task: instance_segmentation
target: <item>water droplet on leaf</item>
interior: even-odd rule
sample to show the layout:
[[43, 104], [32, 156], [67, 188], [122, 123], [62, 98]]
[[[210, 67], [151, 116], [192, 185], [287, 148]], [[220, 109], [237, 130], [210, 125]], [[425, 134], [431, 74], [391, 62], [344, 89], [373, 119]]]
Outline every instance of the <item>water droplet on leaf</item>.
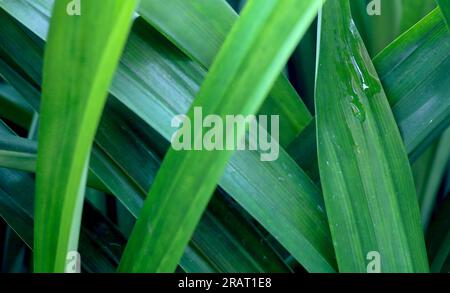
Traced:
[[361, 122], [364, 122], [366, 119], [366, 113], [364, 107], [364, 106], [361, 102], [358, 97], [353, 96], [351, 99], [350, 103], [352, 112], [355, 117]]

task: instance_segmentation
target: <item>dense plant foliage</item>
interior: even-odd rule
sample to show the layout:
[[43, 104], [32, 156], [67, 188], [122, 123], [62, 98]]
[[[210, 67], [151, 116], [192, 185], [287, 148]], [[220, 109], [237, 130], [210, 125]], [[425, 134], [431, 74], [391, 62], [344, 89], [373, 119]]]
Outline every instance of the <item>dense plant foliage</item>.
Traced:
[[[444, 0], [228, 0], [1, 0], [0, 5], [0, 215], [1, 271], [6, 272], [69, 272], [80, 254], [82, 272], [327, 272], [450, 272], [450, 1]], [[196, 121], [199, 108], [208, 125], [185, 133], [192, 144], [181, 150], [172, 144], [182, 121]], [[233, 115], [256, 118], [240, 128], [223, 122]], [[237, 140], [219, 149], [218, 137]], [[259, 142], [252, 148], [252, 124]], [[205, 144], [214, 131], [214, 148]]]

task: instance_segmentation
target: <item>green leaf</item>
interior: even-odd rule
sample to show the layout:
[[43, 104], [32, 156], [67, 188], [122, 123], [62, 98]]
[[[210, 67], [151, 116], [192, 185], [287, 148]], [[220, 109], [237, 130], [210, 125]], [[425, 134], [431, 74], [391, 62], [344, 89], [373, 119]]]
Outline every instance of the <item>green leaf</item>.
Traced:
[[[373, 61], [380, 78], [389, 101], [411, 162], [415, 161], [439, 135], [441, 135], [450, 124], [450, 99], [447, 86], [450, 82], [450, 77], [447, 73], [450, 69], [450, 34], [446, 32], [446, 28], [439, 11], [435, 10], [383, 50]], [[300, 134], [291, 144], [288, 148], [288, 152], [307, 173], [312, 178], [318, 178], [317, 155], [313, 144], [315, 132], [309, 125], [306, 132]]]
[[[31, 176], [27, 174], [2, 168], [0, 168], [0, 212], [1, 216], [8, 224], [30, 248], [32, 247], [33, 233], [33, 212], [32, 199], [34, 182]], [[30, 194], [30, 199], [24, 196]]]
[[[123, 105], [119, 105], [116, 99], [108, 104], [97, 132], [96, 143], [93, 147], [88, 180], [88, 185], [98, 189], [113, 192], [132, 214], [136, 217], [142, 205], [145, 192], [149, 187], [159, 167], [159, 159], [155, 160], [153, 152], [128, 125], [130, 121], [136, 120]], [[287, 269], [274, 254], [268, 250], [267, 245], [259, 240], [253, 240], [256, 236], [249, 232], [238, 241], [234, 237], [238, 229], [225, 228], [221, 225], [216, 225], [216, 230], [207, 227], [207, 223], [202, 219], [190, 245], [195, 248], [188, 248], [179, 264], [188, 272], [199, 272], [211, 265], [203, 265], [205, 257], [214, 261], [214, 265], [206, 271], [219, 272], [249, 272], [286, 271]], [[9, 153], [4, 153], [3, 162], [8, 163], [8, 167], [21, 168], [23, 164]], [[27, 150], [27, 145], [31, 144], [36, 149], [35, 143], [25, 140], [21, 140], [20, 156], [35, 156], [35, 154]], [[22, 62], [34, 62], [37, 68], [42, 57], [30, 60], [23, 58]], [[143, 129], [141, 120], [137, 119], [137, 125], [132, 126], [136, 129]], [[244, 229], [246, 224], [239, 220], [235, 227]], [[141, 21], [134, 26], [141, 29], [148, 26]], [[254, 243], [249, 253], [245, 247], [244, 243]], [[228, 213], [227, 218], [231, 220], [237, 218]], [[217, 239], [221, 239], [221, 243], [217, 246]], [[196, 254], [208, 254], [204, 257]], [[215, 218], [214, 223], [219, 222]], [[121, 117], [126, 114], [125, 118]]]
[[[315, 186], [281, 148], [280, 159], [269, 164], [261, 164], [258, 152], [245, 151], [232, 158], [220, 185], [269, 231], [274, 234], [278, 241], [312, 271], [331, 271], [334, 267], [334, 258], [326, 219], [323, 213], [323, 204], [320, 200], [321, 195]], [[198, 89], [197, 85], [201, 82], [204, 72], [171, 46], [167, 46], [159, 35], [145, 26], [141, 20], [137, 19], [131, 35], [115, 80], [112, 87], [112, 92], [142, 119], [149, 124], [168, 140], [171, 136], [170, 121], [175, 115], [186, 112], [191, 102], [192, 96]], [[161, 137], [150, 131], [146, 136], [153, 145], [161, 145]], [[311, 254], [304, 254], [304, 247], [297, 244], [300, 242], [308, 241], [307, 247], [311, 246], [319, 248]], [[282, 233], [288, 222], [291, 233]], [[279, 217], [273, 218], [273, 209], [279, 210]], [[139, 123], [133, 127], [134, 131], [143, 129]], [[252, 190], [254, 197], [248, 197], [246, 190]], [[164, 152], [168, 142], [164, 142], [162, 147]], [[176, 60], [176, 62], [167, 64], [167, 60]], [[247, 169], [254, 175], [249, 177]], [[263, 183], [266, 189], [259, 188]], [[135, 97], [146, 97], [141, 99], [135, 99]], [[313, 204], [304, 204], [305, 201]]]
[[36, 166], [36, 160], [37, 144], [27, 139], [22, 138], [14, 135], [0, 135], [0, 166], [30, 172], [35, 170]]
[[352, 0], [351, 3], [353, 17], [371, 56], [374, 56], [384, 48], [397, 37], [414, 25], [418, 21], [436, 7], [434, 0], [380, 0], [380, 15], [370, 15], [367, 11], [370, 3], [376, 3], [371, 0]]
[[[189, 247], [194, 248], [210, 262], [217, 272], [287, 272], [291, 271], [287, 267], [264, 240], [262, 236], [257, 234], [239, 214], [237, 210], [231, 206], [221, 195], [216, 194], [211, 201], [192, 237]], [[189, 272], [189, 263], [182, 260], [179, 264]], [[185, 251], [183, 258], [187, 256]]]
[[419, 203], [421, 208], [422, 224], [425, 230], [428, 226], [434, 209], [436, 205], [438, 193], [443, 179], [447, 170], [447, 166], [449, 161], [450, 155], [450, 129], [448, 129], [442, 136], [437, 144], [433, 159], [431, 163], [431, 167], [428, 171], [426, 185], [424, 186], [423, 195], [421, 195]]
[[295, 88], [299, 93], [310, 111], [314, 115], [315, 111], [314, 106], [315, 71], [316, 63], [316, 59], [317, 27], [317, 21], [314, 21], [305, 35], [302, 39], [290, 60], [288, 64], [288, 70], [289, 78]]
[[[370, 56], [374, 56], [381, 50], [398, 36], [400, 32], [400, 23], [402, 11], [402, 0], [381, 0], [377, 1], [367, 0], [354, 0], [350, 1], [353, 17], [369, 52]], [[380, 13], [378, 14], [370, 15], [367, 10], [373, 8], [375, 13]], [[377, 5], [378, 2], [381, 5], [371, 7], [372, 4]]]
[[[69, 16], [66, 10], [70, 0], [57, 0], [54, 7], [45, 57], [39, 138], [41, 144], [38, 149], [36, 195], [35, 238], [34, 266], [36, 272], [64, 272], [66, 256], [69, 251], [77, 249], [79, 228], [81, 219], [83, 196], [91, 146], [107, 94], [107, 90], [111, 81], [128, 33], [136, 1], [132, 0], [125, 1], [111, 0], [99, 2], [88, 1], [83, 3], [82, 16]], [[72, 86], [75, 81], [78, 87]]]
[[[35, 193], [34, 187], [35, 183], [32, 175], [22, 172], [0, 168], [0, 215], [23, 241], [28, 247], [33, 248], [34, 193]], [[104, 221], [102, 224], [86, 220], [93, 217], [98, 213], [88, 205], [85, 211], [84, 223], [80, 235], [80, 245], [79, 252], [83, 255], [82, 268], [87, 271], [92, 272], [113, 272], [120, 256], [116, 256], [116, 263], [112, 262], [108, 254], [109, 242], [104, 238], [111, 234], [111, 230], [103, 234], [97, 232], [104, 231], [111, 225]], [[5, 137], [11, 137], [16, 136], [0, 119], [0, 136]]]
[[450, 77], [448, 73], [450, 69], [450, 34], [437, 8], [435, 10], [382, 51], [379, 55], [374, 58], [374, 63], [390, 103], [403, 137], [404, 143], [411, 160], [414, 161], [430, 144], [434, 140], [447, 129], [450, 124], [450, 97], [448, 87], [450, 83]]
[[324, 5], [321, 17], [321, 27], [316, 96], [318, 152], [321, 179], [328, 216], [339, 268], [340, 272], [366, 272], [370, 262], [366, 259], [372, 251], [379, 252], [382, 272], [428, 272], [428, 266], [419, 212], [412, 175], [402, 141], [387, 99], [372, 63], [354, 23], [351, 19], [349, 1], [329, 1]]
[[[280, 159], [270, 163], [261, 164], [259, 152], [243, 151], [231, 159], [229, 166], [220, 182], [220, 186], [268, 231], [299, 261], [310, 271], [329, 272], [336, 268], [332, 244], [320, 191], [298, 167], [282, 148], [280, 148]], [[145, 138], [147, 143], [158, 149], [160, 154], [164, 154], [173, 131], [169, 124], [175, 115], [187, 112], [194, 96], [206, 74], [205, 70], [168, 43], [159, 33], [149, 27], [141, 18], [137, 18], [110, 91], [115, 97], [111, 97], [112, 104], [120, 105], [124, 112], [132, 110], [138, 118], [128, 115], [125, 120], [136, 122], [131, 129], [139, 133], [139, 139]], [[107, 175], [102, 177], [103, 182], [125, 203], [128, 195], [134, 201], [134, 189], [124, 184], [122, 167], [107, 164], [108, 157], [100, 159], [101, 166], [96, 171], [95, 154], [94, 150], [92, 165], [94, 173], [99, 175], [103, 172], [110, 172], [114, 177]], [[17, 12], [9, 6], [4, 6], [12, 15], [27, 14], [20, 21], [32, 31], [38, 31], [31, 19], [42, 12], [32, 10]], [[118, 154], [113, 160], [120, 161], [122, 155]], [[273, 218], [273, 210], [279, 211], [277, 217]], [[246, 190], [251, 190], [253, 196], [249, 197]], [[291, 233], [283, 233], [284, 229], [288, 229]], [[30, 63], [37, 60], [25, 60]], [[111, 115], [108, 110], [104, 115]], [[110, 132], [108, 136], [116, 136]], [[122, 187], [123, 192], [116, 187]], [[148, 124], [154, 129], [149, 129]]]
[[8, 84], [4, 83], [0, 83], [0, 117], [7, 119], [10, 121], [14, 120], [20, 126], [26, 129], [30, 126], [32, 113], [34, 112], [33, 109], [15, 89]]
[[[322, 1], [306, 1], [288, 0], [283, 2], [270, 0], [264, 2], [250, 1], [216, 59], [187, 116], [192, 120], [195, 106], [202, 106], [204, 115], [215, 114], [223, 118], [228, 114], [241, 114], [245, 116], [256, 112], [269, 90], [300, 37], [305, 31], [320, 7]], [[232, 155], [232, 151], [202, 151], [194, 152], [184, 151], [178, 152], [171, 148], [165, 158], [134, 228], [119, 266], [119, 271], [140, 272], [169, 272], [173, 271], [209, 200], [215, 186]], [[239, 129], [236, 136], [240, 138], [245, 134]], [[252, 77], [256, 74], [260, 77], [257, 81]], [[174, 215], [169, 218], [162, 216], [168, 214]], [[278, 34], [280, 30], [286, 33], [282, 35]], [[200, 138], [194, 136], [194, 141]], [[186, 213], [180, 214], [180, 209]]]
[[373, 56], [380, 51], [402, 33], [406, 31], [437, 6], [434, 0], [380, 0], [380, 15], [368, 15], [367, 8], [370, 2], [375, 3], [371, 0], [352, 0], [351, 3], [353, 17], [371, 56]]
[[[246, 224], [239, 220], [231, 213], [223, 210], [225, 203], [218, 204], [217, 198], [213, 203], [213, 209], [217, 215], [217, 219], [211, 219], [211, 212], [201, 220], [191, 241], [190, 247], [186, 249], [180, 264], [187, 272], [205, 272], [205, 267], [199, 268], [200, 259], [195, 253], [202, 253], [209, 259], [213, 260], [214, 267], [209, 270], [227, 272], [253, 272], [257, 271], [266, 272], [272, 272], [285, 270], [279, 262], [254, 234], [246, 228]], [[134, 184], [125, 180], [133, 174], [125, 175], [114, 175], [115, 165], [108, 161], [108, 156], [99, 149], [95, 147], [92, 154], [91, 168], [99, 177], [118, 197], [134, 215], [138, 214], [143, 201], [139, 192], [126, 192], [127, 187]], [[106, 128], [116, 130], [113, 136], [104, 136], [109, 140], [101, 139], [98, 141], [110, 151], [110, 144], [115, 144], [124, 150], [118, 150], [116, 157], [126, 152], [128, 159], [121, 164], [120, 169], [125, 170], [141, 171], [138, 167], [141, 162], [150, 162], [155, 160], [151, 150], [143, 145], [136, 147], [137, 136], [126, 125], [125, 121], [120, 119], [120, 115], [116, 113], [114, 123], [120, 126], [120, 130], [114, 126]], [[28, 140], [17, 138], [18, 157], [30, 157], [35, 159], [36, 144]], [[3, 152], [0, 146], [0, 166], [4, 166], [18, 168], [19, 160], [15, 165], [10, 163], [15, 157]], [[150, 174], [138, 185], [149, 186], [156, 172], [156, 168], [145, 168]], [[267, 182], [268, 186], [284, 184], [278, 178], [275, 182]], [[0, 135], [7, 142], [13, 140], [13, 135]], [[293, 162], [283, 160], [282, 164], [287, 169]], [[220, 218], [228, 223], [226, 230], [223, 224], [217, 224]], [[251, 262], [245, 262], [251, 254], [256, 254]], [[100, 126], [98, 137], [102, 137], [101, 132], [106, 131]], [[240, 245], [235, 244], [239, 242], [249, 248], [249, 252]], [[268, 197], [265, 204], [274, 204]], [[294, 186], [288, 186], [287, 190], [295, 190]], [[6, 149], [13, 148], [9, 144], [5, 144]], [[299, 182], [304, 185], [311, 185], [309, 182]], [[321, 198], [319, 194], [313, 189], [317, 198]], [[296, 168], [289, 168], [295, 175]], [[260, 255], [264, 255], [263, 261], [259, 260]], [[311, 223], [310, 229], [313, 229], [313, 225], [318, 223]], [[210, 222], [215, 223], [213, 230]], [[255, 156], [255, 161], [259, 160], [259, 156]], [[286, 179], [294, 176], [290, 174]], [[326, 222], [321, 225], [326, 227]], [[108, 185], [110, 181], [114, 185]], [[319, 236], [317, 240], [323, 240]], [[240, 237], [235, 236], [238, 232]], [[108, 113], [113, 113], [111, 109]], [[244, 180], [241, 184], [246, 184]], [[241, 195], [245, 197], [245, 192]], [[283, 233], [279, 233], [281, 238]], [[295, 245], [296, 241], [291, 244]]]
[[[246, 223], [236, 217], [236, 213], [231, 212], [229, 208], [224, 208], [227, 204], [222, 200], [214, 199], [213, 204], [214, 212], [207, 212], [198, 226], [188, 249], [187, 248], [179, 265], [187, 272], [284, 272], [289, 271], [286, 267], [268, 246], [256, 236], [254, 231], [248, 229]], [[83, 212], [84, 229], [80, 237], [80, 250], [83, 256], [84, 270], [103, 272], [113, 271], [118, 263], [122, 250], [125, 246], [125, 238], [112, 228], [105, 232], [105, 226], [112, 226], [103, 220], [91, 209]], [[33, 220], [22, 222], [27, 218], [32, 218], [32, 204], [28, 205], [21, 204], [21, 199], [29, 197], [35, 191], [26, 189], [34, 183], [29, 181], [24, 185], [23, 192], [18, 191], [10, 196], [5, 194], [0, 200], [0, 211], [3, 216], [19, 234], [31, 247], [32, 239]], [[13, 156], [4, 153], [2, 141], [4, 139], [6, 148], [13, 148], [16, 144], [20, 149], [17, 153], [19, 157], [29, 156], [33, 166], [35, 165], [36, 151], [36, 143], [10, 134], [0, 134], [0, 165], [10, 167]], [[123, 189], [130, 183], [124, 181], [123, 176], [108, 178], [109, 172], [100, 173], [100, 179], [117, 180]], [[125, 204], [134, 197], [129, 193], [119, 194], [119, 198], [124, 199]], [[214, 264], [207, 271], [206, 267], [199, 266], [208, 259]], [[114, 262], [107, 266], [108, 261], [103, 259], [105, 254], [114, 258]], [[135, 212], [137, 214], [144, 202], [138, 194], [139, 207]], [[14, 172], [5, 170], [2, 178], [7, 178]], [[21, 215], [19, 211], [28, 211], [29, 215]], [[227, 225], [223, 224], [220, 219], [233, 224]], [[111, 248], [115, 248], [113, 252], [104, 251]], [[148, 179], [156, 174], [156, 169], [151, 175]], [[94, 231], [102, 231], [101, 236]], [[94, 247], [102, 247], [100, 252]], [[17, 143], [13, 142], [14, 137], [18, 139]], [[30, 167], [29, 171], [34, 172], [34, 168]], [[98, 149], [94, 156], [101, 152]], [[112, 164], [104, 164], [110, 168]], [[121, 192], [116, 187], [115, 192]], [[130, 204], [127, 209], [133, 209]], [[4, 157], [10, 160], [5, 162]], [[138, 160], [133, 158], [132, 163]], [[146, 160], [145, 156], [140, 160]]]
[[320, 185], [319, 166], [318, 168], [317, 151], [316, 126], [316, 120], [314, 119], [300, 134], [290, 145], [286, 150], [301, 168], [307, 173], [310, 178]]
[[[22, 53], [20, 54], [10, 54], [11, 59], [9, 60], [8, 64], [21, 64], [21, 69], [28, 73], [27, 77], [40, 83], [42, 74], [40, 66], [35, 62], [23, 62], [23, 58], [30, 58], [31, 60], [38, 58], [39, 50], [41, 44], [30, 38], [26, 39], [26, 45], [23, 44], [24, 40], [18, 39], [14, 36], [20, 34], [29, 32], [18, 26], [16, 21], [11, 21], [7, 20], [1, 28], [2, 34], [2, 41], [0, 46], [0, 50], [4, 54], [12, 51]], [[6, 11], [1, 10], [0, 15], [2, 18], [8, 18]], [[34, 107], [36, 103], [29, 103]]]
[[400, 32], [403, 33], [409, 29], [429, 13], [437, 6], [434, 0], [402, 0], [402, 9], [400, 27]]
[[[39, 102], [40, 94], [38, 90], [30, 84], [28, 80], [19, 73], [11, 66], [7, 63], [4, 60], [0, 59], [0, 75], [5, 78], [8, 82], [26, 101], [31, 106], [33, 110], [39, 109]], [[7, 23], [6, 18], [2, 18], [3, 23]], [[2, 36], [6, 35], [3, 31], [0, 35]], [[5, 55], [0, 52], [0, 56]]]
[[419, 203], [422, 202], [426, 188], [429, 177], [430, 170], [433, 168], [432, 163], [433, 162], [436, 150], [439, 140], [433, 142], [429, 148], [410, 166], [412, 170], [415, 184], [417, 196]]
[[[195, 1], [175, 0], [169, 1], [162, 6], [159, 0], [142, 0], [138, 11], [145, 20], [151, 24], [163, 34], [188, 56], [197, 61], [206, 68], [210, 68], [212, 63], [238, 16], [228, 4], [223, 0]], [[284, 130], [280, 135], [280, 142], [282, 146], [287, 146], [304, 128], [311, 120], [311, 115], [285, 76], [281, 75], [276, 81], [268, 97], [261, 107], [260, 114], [280, 115], [280, 127]], [[185, 27], [190, 27], [190, 32], [186, 33]]]
[[[35, 172], [37, 155], [37, 143], [33, 141], [13, 135], [5, 134], [0, 134], [0, 167], [10, 168], [23, 171], [31, 172]], [[90, 172], [89, 171], [87, 183], [89, 186], [98, 190], [108, 192], [107, 188], [94, 173]], [[94, 153], [94, 162], [99, 161]]]
[[[191, 241], [190, 248], [186, 250], [179, 264], [186, 272], [284, 272], [288, 270], [285, 266], [269, 247], [251, 229], [245, 228], [249, 226], [228, 209], [222, 208], [228, 204], [214, 200], [214, 209], [222, 211], [216, 216], [210, 212], [202, 218]], [[143, 188], [148, 189], [156, 174], [160, 162], [148, 147], [127, 124], [134, 119], [128, 114], [126, 118], [122, 118], [125, 113], [123, 107], [118, 107], [117, 103], [110, 103], [106, 108], [96, 136], [97, 143], [92, 150], [91, 169], [98, 177], [126, 206], [128, 210], [137, 215], [142, 205], [145, 193]], [[0, 137], [0, 166], [19, 169], [24, 169], [34, 172], [37, 146], [35, 142], [12, 135], [2, 135]], [[88, 176], [88, 184], [97, 188], [94, 175]], [[222, 220], [233, 223], [229, 225], [223, 225]], [[110, 156], [115, 159], [119, 166], [112, 162]], [[83, 255], [83, 261], [91, 255]], [[143, 187], [138, 189], [136, 183]], [[122, 172], [127, 169], [127, 173]], [[205, 264], [210, 262], [214, 264]]]
[[31, 0], [33, 1], [25, 0], [26, 1], [18, 0], [3, 0], [0, 2], [0, 6], [6, 11], [10, 13], [14, 10], [14, 17], [21, 23], [27, 20], [33, 23], [33, 26], [29, 27], [31, 31], [42, 39], [47, 35], [48, 31], [48, 19], [51, 14], [51, 9], [55, 0]]
[[[236, 13], [224, 0], [198, 1], [190, 1], [176, 0], [168, 1], [165, 5], [161, 5], [159, 1], [155, 0], [142, 0], [139, 6], [138, 11], [141, 16], [165, 36], [187, 55], [209, 69], [234, 24], [239, 17]], [[187, 26], [192, 27], [191, 33], [187, 34], [184, 28]], [[178, 17], [170, 17], [176, 15]]]
[[447, 0], [436, 0], [440, 8], [442, 15], [443, 15], [448, 27], [450, 28], [450, 2]]
[[[187, 252], [196, 251], [201, 254], [213, 264], [214, 271], [225, 272], [253, 272], [284, 271], [288, 270], [280, 261], [254, 233], [243, 220], [237, 219], [237, 213], [232, 213], [231, 208], [216, 210], [227, 204], [216, 195], [209, 206], [208, 210], [202, 218], [189, 244], [189, 249], [185, 250], [180, 266], [188, 272], [198, 272], [197, 263], [186, 262]], [[153, 182], [160, 165], [160, 160], [148, 146], [146, 142], [139, 138], [140, 134], [138, 131], [133, 131], [133, 126], [138, 128], [140, 124], [134, 125], [129, 125], [133, 118], [116, 105], [112, 105], [106, 109], [110, 115], [104, 115], [96, 137], [97, 143], [120, 167], [131, 180], [139, 186], [143, 193], [136, 196], [130, 193], [117, 194], [125, 205], [134, 199], [137, 204], [137, 209], [130, 205], [126, 206], [136, 218], [141, 209], [145, 195], [144, 190], [148, 190]], [[233, 222], [235, 224], [227, 227], [223, 221]], [[244, 235], [238, 234], [240, 230], [245, 230]], [[106, 177], [99, 174], [100, 179]], [[249, 242], [254, 244], [249, 246]], [[262, 254], [266, 258], [261, 258]]]

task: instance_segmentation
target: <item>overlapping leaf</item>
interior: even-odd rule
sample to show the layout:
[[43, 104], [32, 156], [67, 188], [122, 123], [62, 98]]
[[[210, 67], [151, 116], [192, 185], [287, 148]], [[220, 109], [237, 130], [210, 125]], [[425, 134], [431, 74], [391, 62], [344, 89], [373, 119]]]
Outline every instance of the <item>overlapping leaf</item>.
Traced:
[[[96, 142], [92, 154], [90, 175], [88, 179], [88, 184], [102, 190], [109, 190], [114, 193], [130, 212], [136, 216], [140, 210], [145, 192], [149, 187], [159, 164], [155, 164], [155, 158], [150, 149], [134, 131], [125, 125], [129, 122], [136, 119], [129, 115], [125, 118], [120, 118], [120, 113], [128, 110], [116, 100], [110, 103], [100, 124]], [[216, 269], [228, 271], [251, 271], [268, 270], [281, 271], [286, 269], [265, 249], [263, 243], [257, 243], [251, 250], [263, 254], [265, 258], [255, 255], [256, 261], [249, 258], [247, 252], [240, 254], [243, 258], [239, 262], [231, 263], [223, 254], [233, 252], [232, 259], [239, 259], [238, 254], [246, 250], [239, 245], [224, 251], [227, 246], [216, 247], [215, 254], [207, 257], [214, 258]], [[221, 235], [223, 241], [228, 237], [232, 240], [233, 236], [227, 236], [225, 229], [215, 231], [203, 228], [197, 232], [192, 244], [197, 249], [189, 248], [183, 259], [193, 256], [192, 251], [203, 251], [211, 245], [217, 235]], [[198, 263], [185, 261], [180, 264], [188, 271], [194, 272], [200, 271]], [[133, 31], [145, 32], [146, 24], [138, 20]], [[156, 36], [147, 32], [146, 35], [154, 37], [148, 41], [159, 40]], [[248, 241], [254, 236], [250, 233], [242, 241]], [[35, 62], [39, 67], [39, 59], [27, 60], [26, 58], [22, 60]], [[141, 125], [137, 125], [138, 130], [145, 129]], [[197, 257], [192, 257], [196, 262], [201, 260]], [[154, 57], [147, 61], [152, 63]], [[22, 155], [32, 155], [34, 154], [22, 153]], [[201, 242], [194, 240], [201, 238]], [[139, 124], [144, 123], [137, 119]], [[258, 267], [252, 266], [257, 263]], [[242, 223], [238, 226], [246, 225]], [[10, 155], [7, 159], [11, 160]], [[224, 243], [233, 243], [229, 241]], [[204, 227], [203, 223], [199, 224]], [[156, 137], [152, 134], [152, 138]]]
[[[77, 249], [82, 210], [83, 197], [90, 151], [98, 123], [112, 78], [129, 30], [132, 15], [136, 4], [135, 0], [120, 1], [110, 0], [99, 2], [85, 2], [81, 18], [67, 14], [67, 7], [70, 1], [64, 0], [57, 0], [53, 10], [51, 27], [45, 55], [39, 136], [40, 144], [38, 148], [36, 194], [34, 267], [36, 272], [64, 272], [67, 252]], [[96, 12], [102, 10], [101, 15]]]
[[445, 131], [450, 124], [450, 93], [447, 88], [450, 81], [450, 33], [446, 27], [438, 9], [436, 9], [376, 56], [373, 61], [381, 80], [402, 134], [406, 149], [413, 162], [430, 144], [436, 138]]
[[[443, 20], [437, 9], [419, 22], [375, 57], [373, 61], [392, 109], [399, 128], [411, 162], [415, 161], [427, 148], [450, 124], [450, 96], [446, 86], [450, 82], [449, 75], [444, 73], [450, 71], [450, 35], [447, 31]], [[316, 131], [310, 130], [302, 133], [289, 146], [288, 151], [312, 178], [318, 178], [317, 159], [315, 149], [312, 143]], [[307, 129], [315, 127], [312, 123]]]
[[[175, 0], [169, 1], [162, 6], [160, 0], [142, 0], [139, 8], [139, 12], [143, 18], [155, 27], [185, 53], [205, 67], [209, 68], [236, 20], [238, 16], [225, 0], [193, 1]], [[304, 128], [311, 120], [312, 116], [284, 75], [280, 75], [273, 86], [272, 90], [260, 109], [260, 114], [280, 115], [280, 127], [284, 130], [280, 135], [280, 142], [283, 147], [287, 146]], [[185, 26], [192, 28], [189, 34], [185, 32]], [[172, 17], [177, 14], [176, 18]]]
[[[275, 79], [277, 74], [312, 20], [322, 1], [293, 1], [266, 1], [262, 3], [255, 1], [250, 2], [224, 45], [187, 116], [192, 120], [196, 106], [202, 106], [204, 115], [214, 114], [224, 117], [229, 114], [240, 114], [245, 116], [256, 112]], [[127, 246], [119, 267], [120, 271], [136, 271], [164, 272], [173, 270], [197, 223], [206, 205], [215, 186], [232, 155], [231, 151], [203, 151], [193, 152], [170, 149], [159, 171]], [[307, 267], [318, 261], [305, 258], [307, 254], [315, 253], [315, 250], [310, 250], [301, 257]], [[237, 138], [243, 137], [242, 130], [237, 130]], [[258, 81], [253, 78], [255, 73], [259, 74]], [[278, 30], [284, 30], [285, 34], [279, 35]], [[201, 139], [194, 134], [193, 141]], [[297, 5], [305, 9], [294, 10]], [[172, 214], [171, 218], [164, 217], [165, 214]], [[186, 210], [184, 214], [177, 213], [181, 210]], [[312, 215], [316, 220], [321, 216]], [[319, 264], [323, 268], [325, 263]], [[208, 179], [204, 180], [205, 173]]]
[[374, 251], [379, 254], [382, 272], [428, 272], [428, 265], [413, 179], [408, 160], [403, 144], [386, 96], [356, 27], [350, 16], [349, 1], [328, 1], [324, 6], [321, 18], [321, 26], [316, 95], [316, 111], [319, 166], [326, 207], [339, 269], [343, 272], [367, 272], [368, 259]]

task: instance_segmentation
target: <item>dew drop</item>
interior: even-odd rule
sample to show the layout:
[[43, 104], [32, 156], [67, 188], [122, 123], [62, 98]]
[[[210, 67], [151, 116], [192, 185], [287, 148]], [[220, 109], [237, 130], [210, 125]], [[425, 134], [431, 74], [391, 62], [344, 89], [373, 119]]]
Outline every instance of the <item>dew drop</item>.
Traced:
[[358, 146], [356, 146], [356, 152], [359, 154], [363, 153], [361, 152], [361, 148]]
[[363, 105], [359, 99], [359, 98], [353, 96], [351, 99], [350, 104], [353, 115], [361, 122], [364, 122], [366, 119], [366, 113]]
[[322, 214], [324, 212], [323, 208], [319, 205], [317, 205], [317, 207]]

